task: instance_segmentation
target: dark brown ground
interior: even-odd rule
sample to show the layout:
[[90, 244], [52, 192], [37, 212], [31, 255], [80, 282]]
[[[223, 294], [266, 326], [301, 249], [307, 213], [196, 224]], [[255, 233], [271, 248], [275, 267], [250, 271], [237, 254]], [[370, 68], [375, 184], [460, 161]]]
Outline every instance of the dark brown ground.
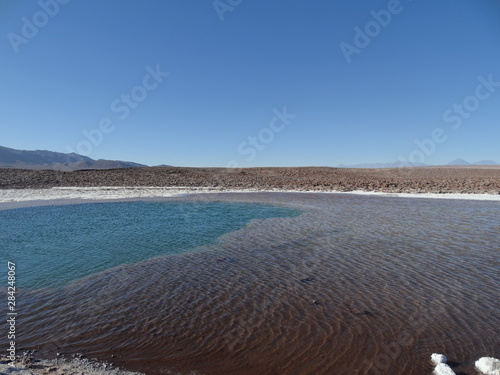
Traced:
[[289, 190], [348, 191], [357, 190], [414, 193], [434, 192], [439, 193], [481, 193], [500, 194], [500, 166], [468, 166], [466, 167], [428, 167], [377, 169], [359, 169], [316, 167], [274, 168], [250, 168], [240, 169], [161, 167], [136, 168], [103, 170], [85, 170], [70, 172], [43, 170], [0, 169], [0, 189], [46, 188], [62, 187], [129, 186], [215, 187], [233, 189], [284, 189]]

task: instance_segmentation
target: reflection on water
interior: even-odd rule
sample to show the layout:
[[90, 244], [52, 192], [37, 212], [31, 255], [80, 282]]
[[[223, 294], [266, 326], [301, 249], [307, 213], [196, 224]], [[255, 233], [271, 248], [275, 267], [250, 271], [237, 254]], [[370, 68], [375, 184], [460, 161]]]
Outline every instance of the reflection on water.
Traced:
[[236, 194], [230, 195], [187, 197], [180, 200], [236, 200], [246, 202], [265, 202], [294, 207], [305, 211], [301, 216], [252, 221], [246, 228], [224, 235], [218, 242], [184, 255], [169, 255], [111, 269], [59, 289], [26, 292], [19, 296], [23, 311], [22, 344], [25, 348], [39, 347], [43, 354], [79, 352], [150, 374], [168, 373], [167, 368], [183, 374], [280, 374], [424, 374], [433, 372], [428, 359], [433, 352], [444, 353], [457, 364], [455, 371], [474, 375], [473, 362], [482, 356], [500, 356], [500, 317], [498, 313], [499, 290], [500, 206], [497, 202], [447, 201], [320, 194]]

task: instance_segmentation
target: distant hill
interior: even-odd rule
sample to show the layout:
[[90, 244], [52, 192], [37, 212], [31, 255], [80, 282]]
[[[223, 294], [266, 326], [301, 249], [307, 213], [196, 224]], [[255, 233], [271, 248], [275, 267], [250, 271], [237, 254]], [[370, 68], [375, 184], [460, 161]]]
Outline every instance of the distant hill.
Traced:
[[488, 160], [482, 160], [477, 162], [471, 163], [474, 165], [500, 165], [500, 164], [495, 162], [496, 161]]
[[447, 165], [470, 165], [471, 163], [463, 159], [459, 159], [461, 158], [457, 159], [456, 159], [448, 163]]
[[[88, 169], [113, 169], [124, 168], [147, 167], [147, 165], [131, 162], [116, 160], [93, 159], [85, 156], [74, 153], [62, 153], [43, 150], [27, 151], [29, 150], [19, 150], [0, 146], [0, 168], [34, 169], [35, 170], [53, 170], [70, 171]], [[411, 167], [419, 167], [434, 166], [429, 164], [419, 163], [414, 163], [397, 161], [390, 163], [364, 163], [348, 165], [342, 164], [337, 167], [342, 168], [364, 168], [369, 169], [388, 168]], [[500, 165], [499, 163], [491, 160], [483, 160], [471, 163], [463, 159], [456, 159], [447, 164], [448, 166], [481, 165]], [[170, 167], [170, 165], [162, 164], [156, 167]]]
[[[421, 163], [399, 162], [395, 162], [391, 163], [365, 163], [349, 165], [342, 164], [337, 167], [342, 168], [366, 168], [370, 169], [381, 168], [388, 168], [411, 167], [415, 167], [436, 166], [434, 165]], [[471, 163], [463, 159], [456, 159], [445, 165], [452, 166], [477, 165], [500, 165], [494, 161], [490, 160], [482, 160], [477, 162]]]
[[498, 165], [500, 164], [496, 162], [491, 160], [483, 160], [472, 163], [469, 162], [463, 159], [456, 159], [447, 164], [450, 165]]
[[407, 162], [403, 162], [397, 161], [399, 162], [385, 163], [364, 163], [349, 165], [342, 164], [337, 167], [342, 168], [365, 168], [369, 169], [382, 168], [388, 168], [411, 167], [416, 167], [427, 166], [427, 164], [417, 162], [413, 163]]
[[96, 160], [74, 153], [61, 153], [43, 150], [27, 151], [29, 150], [18, 150], [0, 146], [0, 168], [34, 169], [38, 170], [45, 169], [67, 171], [86, 169], [112, 169], [119, 168], [146, 167], [146, 165], [130, 162], [115, 160], [104, 160], [102, 159]]

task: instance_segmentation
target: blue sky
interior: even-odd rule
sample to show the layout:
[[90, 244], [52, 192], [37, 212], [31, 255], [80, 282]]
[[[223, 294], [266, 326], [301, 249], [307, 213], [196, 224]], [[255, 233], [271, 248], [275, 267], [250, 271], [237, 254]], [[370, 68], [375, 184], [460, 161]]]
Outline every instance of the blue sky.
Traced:
[[401, 159], [441, 165], [459, 157], [474, 161], [485, 159], [500, 161], [500, 2], [492, 0], [313, 1], [283, 0], [155, 0], [148, 1], [114, 0], [49, 0], [31, 1], [3, 0], [0, 4], [0, 146], [81, 153], [94, 158], [129, 160], [151, 165], [166, 164], [181, 166], [331, 166], [369, 162], [387, 162]]

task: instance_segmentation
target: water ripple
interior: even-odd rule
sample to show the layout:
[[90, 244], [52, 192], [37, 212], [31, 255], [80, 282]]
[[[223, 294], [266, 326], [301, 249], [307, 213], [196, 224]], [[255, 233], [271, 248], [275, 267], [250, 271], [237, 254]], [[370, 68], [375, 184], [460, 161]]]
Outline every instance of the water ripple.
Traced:
[[472, 361], [482, 356], [500, 356], [499, 276], [500, 222], [500, 205], [495, 202], [444, 201], [320, 194], [229, 194], [185, 197], [180, 200], [193, 201], [216, 200], [266, 203], [303, 209], [304, 213], [297, 217], [253, 220], [245, 228], [223, 235], [217, 243], [201, 247], [188, 254], [164, 256], [107, 270], [61, 288], [24, 293], [23, 347], [38, 347], [48, 355], [57, 351], [80, 352], [152, 374], [161, 374], [165, 368], [187, 374], [193, 370], [206, 374], [396, 374], [419, 375], [433, 372], [428, 359], [432, 352], [442, 352], [459, 365], [454, 369], [473, 375]]

